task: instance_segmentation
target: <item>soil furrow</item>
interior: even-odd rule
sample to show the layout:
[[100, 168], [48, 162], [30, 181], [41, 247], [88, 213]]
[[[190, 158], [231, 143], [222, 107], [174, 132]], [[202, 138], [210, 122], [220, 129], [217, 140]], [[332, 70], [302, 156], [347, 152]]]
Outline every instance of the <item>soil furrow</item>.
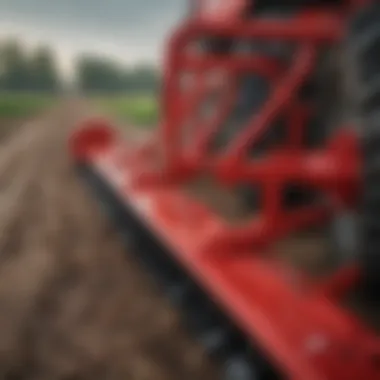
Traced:
[[78, 179], [66, 154], [66, 142], [68, 131], [87, 113], [83, 107], [68, 102], [46, 115], [39, 123], [34, 122], [11, 138], [0, 154], [0, 208], [2, 215], [0, 222], [0, 246], [3, 259], [0, 263], [0, 317], [0, 378], [26, 380], [43, 379], [171, 380], [216, 379], [214, 371], [204, 358], [203, 352], [181, 329], [179, 318], [158, 293], [149, 277], [140, 271], [140, 267], [126, 254], [124, 245], [112, 226], [102, 215], [92, 195]]

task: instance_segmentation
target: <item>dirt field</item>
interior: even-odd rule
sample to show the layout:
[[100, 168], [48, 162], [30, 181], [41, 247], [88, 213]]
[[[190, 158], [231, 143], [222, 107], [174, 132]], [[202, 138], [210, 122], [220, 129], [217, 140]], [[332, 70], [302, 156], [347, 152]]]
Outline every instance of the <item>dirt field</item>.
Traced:
[[216, 380], [216, 371], [205, 358], [201, 349], [194, 344], [181, 328], [178, 316], [159, 295], [151, 281], [127, 255], [114, 230], [100, 214], [86, 189], [74, 174], [65, 153], [65, 140], [69, 130], [81, 113], [79, 107], [68, 103], [40, 118], [16, 128], [14, 134], [2, 136], [0, 154], [0, 200], [1, 204], [0, 235], [0, 379], [50, 379], [79, 380], [83, 379], [168, 380]]

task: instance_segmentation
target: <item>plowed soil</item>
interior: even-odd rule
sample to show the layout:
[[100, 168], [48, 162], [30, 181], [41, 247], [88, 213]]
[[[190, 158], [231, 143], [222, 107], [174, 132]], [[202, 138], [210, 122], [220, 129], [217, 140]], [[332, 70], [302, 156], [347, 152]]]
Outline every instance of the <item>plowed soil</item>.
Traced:
[[0, 379], [43, 379], [172, 380], [216, 380], [216, 371], [206, 359], [204, 353], [181, 328], [180, 319], [159, 294], [152, 282], [132, 259], [111, 225], [103, 218], [89, 192], [77, 178], [66, 154], [66, 139], [70, 129], [82, 114], [81, 107], [68, 102], [40, 118], [14, 128], [12, 133], [5, 133], [0, 143], [0, 344]]

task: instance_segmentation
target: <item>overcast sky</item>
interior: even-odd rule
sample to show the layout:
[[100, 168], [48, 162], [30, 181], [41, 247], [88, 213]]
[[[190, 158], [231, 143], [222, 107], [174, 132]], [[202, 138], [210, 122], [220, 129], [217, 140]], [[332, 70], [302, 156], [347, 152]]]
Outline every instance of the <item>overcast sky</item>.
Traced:
[[61, 66], [65, 72], [70, 72], [71, 63], [74, 56], [82, 51], [102, 53], [122, 60], [127, 63], [132, 63], [142, 60], [156, 61], [160, 59], [162, 44], [168, 32], [180, 19], [184, 13], [186, 0], [0, 0], [0, 38], [11, 35], [22, 37], [29, 46], [42, 42], [54, 45], [58, 55]]

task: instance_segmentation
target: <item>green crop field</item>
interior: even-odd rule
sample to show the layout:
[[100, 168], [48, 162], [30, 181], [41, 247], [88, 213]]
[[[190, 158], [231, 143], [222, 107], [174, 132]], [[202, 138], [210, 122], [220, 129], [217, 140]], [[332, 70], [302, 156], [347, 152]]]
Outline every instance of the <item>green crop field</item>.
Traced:
[[[154, 126], [158, 119], [158, 105], [154, 95], [126, 95], [122, 96], [96, 96], [89, 99], [99, 111], [105, 114], [116, 118], [122, 122], [129, 122], [139, 126], [148, 127]], [[33, 116], [51, 107], [57, 100], [54, 96], [26, 93], [16, 94], [18, 93], [0, 93], [0, 119], [15, 119]]]
[[13, 118], [21, 118], [35, 115], [47, 108], [51, 106], [54, 102], [54, 98], [50, 96], [41, 95], [33, 94], [20, 94], [0, 93], [0, 118], [4, 118], [8, 119]]
[[121, 121], [130, 122], [137, 125], [149, 127], [153, 126], [157, 123], [158, 117], [158, 106], [157, 101], [154, 95], [126, 95], [124, 96], [119, 96], [101, 97], [95, 99], [95, 104], [99, 110], [103, 111], [106, 113], [115, 117]]

